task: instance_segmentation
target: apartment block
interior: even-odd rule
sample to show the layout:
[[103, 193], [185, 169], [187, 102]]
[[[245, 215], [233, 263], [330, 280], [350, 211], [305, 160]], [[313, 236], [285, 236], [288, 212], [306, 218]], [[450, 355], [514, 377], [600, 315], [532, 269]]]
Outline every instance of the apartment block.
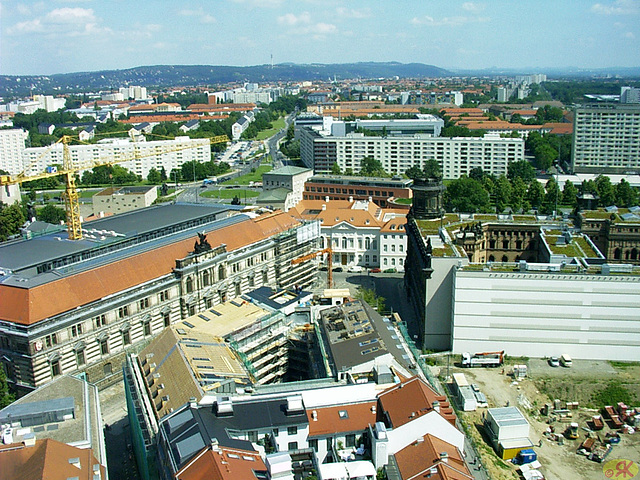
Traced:
[[624, 173], [640, 171], [640, 104], [590, 104], [576, 107], [574, 111], [574, 131], [572, 153], [572, 170], [577, 173]]
[[402, 175], [412, 166], [423, 168], [428, 160], [435, 159], [442, 167], [444, 179], [456, 179], [477, 167], [488, 173], [498, 176], [507, 174], [507, 167], [510, 162], [524, 160], [524, 140], [497, 136], [444, 138], [416, 134], [412, 136], [390, 137], [365, 136], [361, 133], [352, 133], [342, 137], [327, 135], [305, 128], [301, 132], [301, 159], [307, 167], [313, 168], [316, 173], [330, 173], [335, 163], [343, 171], [350, 169], [357, 173], [361, 168], [361, 162], [364, 157], [372, 157], [381, 162], [385, 172], [395, 175]]

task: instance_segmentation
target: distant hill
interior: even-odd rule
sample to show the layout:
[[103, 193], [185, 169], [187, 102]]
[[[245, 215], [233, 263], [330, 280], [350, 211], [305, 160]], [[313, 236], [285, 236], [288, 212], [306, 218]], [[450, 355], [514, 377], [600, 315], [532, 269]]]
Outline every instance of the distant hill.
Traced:
[[341, 64], [286, 64], [250, 66], [246, 67], [201, 65], [165, 65], [136, 67], [131, 69], [68, 73], [50, 75], [0, 76], [0, 96], [23, 96], [31, 92], [48, 94], [57, 93], [92, 91], [121, 87], [129, 84], [154, 87], [211, 85], [237, 81], [254, 82], [320, 80], [354, 78], [389, 78], [394, 76], [403, 77], [444, 77], [452, 74], [448, 71], [434, 66], [418, 63], [405, 64], [394, 62], [364, 62]]

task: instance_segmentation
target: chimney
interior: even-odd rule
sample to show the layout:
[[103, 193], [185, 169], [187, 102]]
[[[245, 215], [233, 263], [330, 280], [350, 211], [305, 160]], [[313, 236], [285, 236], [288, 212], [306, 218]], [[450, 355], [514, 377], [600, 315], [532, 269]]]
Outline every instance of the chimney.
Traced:
[[349, 196], [349, 202], [353, 202], [353, 196]]
[[326, 209], [326, 204], [323, 204], [322, 206], [322, 210], [325, 211]]
[[329, 203], [328, 202], [330, 201], [330, 197], [329, 196], [325, 196], [325, 202]]
[[447, 452], [440, 452], [440, 460], [445, 463], [448, 463], [449, 456]]
[[313, 410], [311, 414], [312, 419], [313, 421], [317, 421], [317, 411], [315, 410]]
[[436, 400], [432, 402], [432, 406], [435, 411], [439, 413], [440, 411], [440, 402]]

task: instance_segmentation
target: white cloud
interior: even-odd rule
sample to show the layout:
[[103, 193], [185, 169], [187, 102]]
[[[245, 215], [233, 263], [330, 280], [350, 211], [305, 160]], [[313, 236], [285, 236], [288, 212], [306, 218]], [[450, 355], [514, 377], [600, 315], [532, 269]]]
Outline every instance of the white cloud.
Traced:
[[337, 13], [340, 17], [345, 18], [353, 18], [358, 19], [369, 18], [372, 16], [371, 12], [369, 8], [365, 8], [360, 10], [341, 7], [337, 8]]
[[485, 5], [471, 2], [464, 2], [462, 6], [463, 10], [470, 12], [477, 13], [481, 12], [485, 9]]
[[217, 22], [217, 19], [213, 16], [205, 12], [203, 8], [199, 7], [201, 8], [195, 9], [184, 9], [179, 12], [180, 15], [185, 16], [189, 16], [198, 18], [201, 24], [212, 24]]
[[412, 18], [410, 23], [414, 25], [424, 25], [437, 27], [442, 26], [460, 26], [472, 23], [483, 23], [491, 21], [489, 17], [470, 17], [464, 16], [444, 17], [441, 19], [436, 19], [430, 16], [424, 15], [426, 16]]
[[9, 35], [31, 34], [40, 33], [46, 35], [52, 35], [72, 37], [87, 35], [105, 34], [112, 31], [108, 28], [100, 26], [100, 21], [95, 15], [92, 9], [64, 7], [52, 10], [43, 16], [15, 24], [6, 30]]
[[633, 33], [629, 31], [624, 33], [623, 37], [629, 39], [634, 39], [636, 38], [634, 34], [635, 33]]
[[337, 29], [336, 25], [332, 24], [323, 23], [319, 23], [315, 25], [315, 27], [312, 32], [319, 35], [324, 35], [333, 34], [337, 33]]
[[17, 12], [22, 15], [29, 15], [31, 12], [30, 8], [27, 6], [23, 4], [18, 4], [16, 7]]
[[280, 25], [295, 26], [305, 24], [309, 24], [311, 21], [311, 17], [308, 12], [304, 12], [297, 16], [292, 13], [288, 13], [282, 16], [278, 17], [277, 21]]
[[607, 15], [620, 15], [637, 14], [639, 11], [639, 3], [635, 0], [615, 0], [614, 2], [609, 4], [597, 3], [591, 7], [591, 11], [598, 14]]

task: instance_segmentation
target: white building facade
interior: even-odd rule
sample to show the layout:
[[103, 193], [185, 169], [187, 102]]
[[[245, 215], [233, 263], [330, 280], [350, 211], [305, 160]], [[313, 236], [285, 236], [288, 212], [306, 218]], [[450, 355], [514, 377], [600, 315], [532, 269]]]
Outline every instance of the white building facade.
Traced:
[[4, 129], [0, 130], [0, 169], [5, 171], [13, 175], [20, 173], [24, 170], [23, 161], [22, 162], [23, 153], [26, 147], [25, 143], [28, 137], [28, 134], [23, 128], [18, 129]]
[[508, 163], [524, 160], [524, 140], [519, 138], [501, 138], [497, 136], [444, 138], [419, 135], [396, 137], [383, 137], [365, 136], [360, 133], [351, 133], [343, 137], [325, 136], [308, 129], [302, 129], [301, 134], [301, 158], [304, 164], [318, 173], [330, 173], [334, 162], [343, 170], [350, 169], [358, 173], [361, 168], [361, 160], [368, 156], [380, 161], [384, 170], [388, 173], [398, 175], [404, 174], [409, 168], [415, 166], [423, 168], [428, 160], [435, 159], [441, 164], [445, 179], [456, 179], [465, 174], [469, 174], [473, 168], [480, 167], [483, 171], [497, 176], [506, 175]]
[[[163, 168], [168, 172], [181, 167], [183, 163], [194, 161], [201, 163], [211, 161], [211, 146], [208, 139], [193, 139], [181, 136], [171, 140], [132, 142], [128, 139], [113, 139], [107, 143], [100, 143], [88, 145], [69, 145], [73, 165], [81, 169], [90, 169], [95, 162], [111, 162], [116, 161], [119, 165], [140, 176], [145, 177], [153, 167], [159, 171]], [[63, 145], [55, 144], [49, 147], [41, 147], [25, 148], [22, 158], [24, 167], [28, 174], [35, 174], [43, 172], [49, 165], [63, 165]], [[132, 160], [118, 161], [125, 158]]]
[[572, 168], [575, 173], [618, 173], [637, 172], [640, 168], [640, 104], [592, 104], [587, 106], [577, 107], [574, 112], [574, 130], [572, 154]]
[[507, 355], [536, 357], [557, 356], [565, 353], [575, 358], [628, 361], [640, 358], [640, 279], [635, 275], [597, 275], [536, 272], [490, 272], [454, 269], [453, 302], [453, 349], [454, 353], [504, 350]]

